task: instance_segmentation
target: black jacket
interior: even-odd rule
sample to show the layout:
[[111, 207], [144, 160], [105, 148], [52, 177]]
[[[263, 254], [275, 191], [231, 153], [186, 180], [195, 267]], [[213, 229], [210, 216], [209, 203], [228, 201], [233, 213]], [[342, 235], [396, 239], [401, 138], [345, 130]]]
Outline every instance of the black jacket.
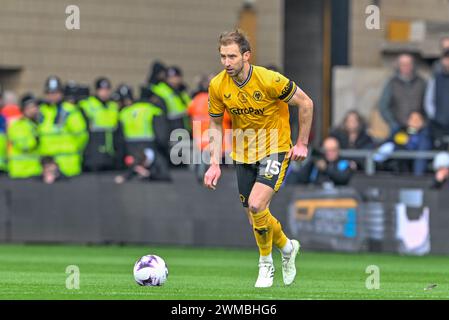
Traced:
[[307, 184], [312, 183], [317, 184], [321, 184], [325, 182], [333, 182], [337, 186], [348, 185], [352, 177], [353, 171], [348, 160], [340, 159], [334, 162], [330, 162], [326, 161], [327, 165], [326, 170], [322, 171], [319, 170], [313, 161], [308, 161], [299, 171], [295, 173], [291, 173], [289, 177], [289, 183], [296, 183]]
[[338, 128], [334, 130], [330, 133], [330, 136], [335, 137], [339, 141], [340, 149], [370, 149], [374, 148], [374, 143], [371, 137], [367, 134], [365, 130], [361, 130], [357, 138], [354, 143], [350, 143], [348, 133], [344, 130]]

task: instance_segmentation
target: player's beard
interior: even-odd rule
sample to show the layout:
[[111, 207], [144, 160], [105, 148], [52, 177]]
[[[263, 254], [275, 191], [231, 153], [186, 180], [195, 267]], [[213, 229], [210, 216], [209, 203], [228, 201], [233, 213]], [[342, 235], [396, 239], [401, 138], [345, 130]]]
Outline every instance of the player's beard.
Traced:
[[244, 67], [244, 63], [242, 61], [241, 67], [237, 70], [233, 69], [235, 70], [231, 76], [232, 77], [239, 82], [238, 76], [242, 73], [243, 74]]

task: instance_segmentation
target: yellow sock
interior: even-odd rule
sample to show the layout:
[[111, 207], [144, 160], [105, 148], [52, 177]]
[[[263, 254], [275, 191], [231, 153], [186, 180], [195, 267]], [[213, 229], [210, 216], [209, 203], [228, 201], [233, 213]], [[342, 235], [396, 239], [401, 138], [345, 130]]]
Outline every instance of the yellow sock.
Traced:
[[282, 229], [282, 225], [281, 224], [275, 217], [270, 214], [270, 223], [272, 227], [273, 231], [273, 244], [278, 248], [283, 248], [287, 243], [288, 239]]
[[273, 229], [271, 223], [271, 214], [268, 209], [268, 208], [258, 213], [251, 213], [252, 218], [253, 222], [253, 229], [257, 245], [258, 245], [260, 254], [262, 256], [268, 256], [272, 251], [273, 233]]

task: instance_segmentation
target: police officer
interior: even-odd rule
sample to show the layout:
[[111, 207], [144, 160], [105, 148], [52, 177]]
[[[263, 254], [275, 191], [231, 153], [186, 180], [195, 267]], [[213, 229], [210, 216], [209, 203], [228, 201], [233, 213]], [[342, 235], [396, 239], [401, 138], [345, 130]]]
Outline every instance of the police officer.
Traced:
[[191, 99], [185, 90], [185, 85], [183, 84], [182, 73], [178, 67], [165, 68], [163, 64], [159, 62], [155, 62], [152, 69], [152, 72], [149, 78], [149, 90], [156, 95], [162, 100], [163, 104], [162, 108], [168, 121], [168, 126], [169, 132], [175, 129], [182, 128], [189, 129], [189, 123], [186, 111]]
[[8, 129], [8, 139], [10, 146], [8, 153], [8, 172], [10, 177], [14, 179], [27, 178], [38, 176], [42, 174], [42, 168], [39, 153], [39, 141], [37, 128], [39, 112], [37, 101], [33, 94], [28, 93], [23, 96], [20, 103], [22, 114], [21, 118], [12, 122]]
[[74, 104], [67, 102], [63, 100], [63, 85], [60, 79], [55, 76], [50, 76], [45, 83], [45, 88], [46, 100], [39, 105], [40, 115], [38, 130], [40, 139], [40, 154], [44, 157], [50, 157], [54, 160], [62, 174], [67, 177], [75, 176], [81, 173], [82, 159], [82, 153], [88, 140], [88, 134], [85, 120], [80, 111]]
[[[0, 172], [6, 171], [7, 169], [7, 164], [6, 160], [7, 156], [7, 141], [6, 132], [7, 124], [6, 119], [0, 112]], [[3, 91], [1, 85], [0, 87], [0, 111], [2, 110], [3, 106]]]
[[168, 161], [159, 150], [161, 144], [164, 144], [167, 138], [166, 133], [167, 131], [166, 124], [162, 110], [158, 107], [148, 102], [133, 102], [133, 93], [131, 88], [126, 85], [120, 85], [117, 91], [119, 97], [121, 108], [119, 115], [119, 130], [126, 144], [126, 154], [132, 158], [128, 165], [134, 173], [135, 171], [140, 172], [140, 176], [146, 176], [145, 170], [149, 170], [148, 174], [151, 180], [171, 180], [168, 167]]
[[111, 99], [111, 83], [108, 78], [101, 77], [96, 80], [95, 85], [96, 94], [85, 99], [79, 102], [80, 107], [87, 120], [90, 135], [88, 144], [85, 150], [84, 159], [84, 167], [89, 171], [114, 170], [117, 166], [117, 142], [116, 133], [118, 121], [119, 106], [117, 102]]
[[74, 81], [73, 80], [69, 80], [65, 85], [64, 90], [64, 100], [73, 104], [77, 104], [78, 102], [78, 84]]
[[165, 81], [161, 81], [156, 85], [152, 87], [152, 91], [161, 98], [165, 103], [169, 128], [169, 132], [180, 128], [189, 129], [189, 123], [186, 111], [191, 100], [185, 89], [185, 85], [183, 84], [182, 71], [177, 67], [169, 67], [167, 70], [167, 76]]

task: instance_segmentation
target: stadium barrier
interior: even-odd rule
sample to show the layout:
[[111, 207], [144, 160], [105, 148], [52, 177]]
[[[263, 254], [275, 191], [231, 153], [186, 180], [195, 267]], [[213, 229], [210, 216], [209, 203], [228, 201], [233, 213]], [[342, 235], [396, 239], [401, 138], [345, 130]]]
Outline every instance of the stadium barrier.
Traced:
[[[212, 246], [254, 247], [254, 241], [249, 222], [240, 204], [234, 170], [224, 168], [217, 191], [206, 190], [198, 183], [193, 172], [185, 170], [173, 170], [174, 183], [133, 181], [117, 186], [113, 181], [114, 174], [87, 174], [51, 185], [45, 185], [36, 180], [14, 181], [0, 176], [0, 241], [5, 242], [130, 243]], [[309, 250], [341, 250], [398, 252], [400, 247], [396, 235], [396, 206], [403, 201], [401, 194], [410, 190], [417, 190], [422, 196], [421, 207], [428, 207], [430, 215], [431, 253], [449, 254], [449, 205], [446, 200], [449, 196], [449, 190], [436, 191], [428, 189], [432, 177], [418, 178], [378, 174], [374, 176], [356, 175], [348, 189], [342, 191], [344, 198], [350, 196], [358, 201], [356, 215], [363, 208], [368, 227], [360, 231], [363, 236], [355, 246], [341, 241], [344, 245], [331, 245], [315, 242], [326, 235], [312, 234], [315, 240], [311, 241], [307, 232], [297, 232], [298, 237]], [[323, 197], [319, 188], [312, 186], [286, 186], [273, 199], [271, 209], [290, 234], [296, 234], [289, 219], [292, 204], [311, 195]], [[417, 206], [408, 212], [412, 220], [420, 216], [423, 209]], [[356, 226], [353, 219], [347, 227], [347, 235], [351, 235]]]
[[[340, 155], [345, 158], [352, 159], [361, 159], [364, 161], [365, 175], [372, 176], [376, 174], [376, 163], [374, 159], [375, 155], [379, 152], [376, 150], [361, 150], [345, 149], [340, 150]], [[395, 151], [389, 154], [387, 158], [390, 159], [398, 159], [409, 160], [422, 159], [433, 160], [434, 158], [440, 151], [418, 151], [398, 150], [400, 151]]]

